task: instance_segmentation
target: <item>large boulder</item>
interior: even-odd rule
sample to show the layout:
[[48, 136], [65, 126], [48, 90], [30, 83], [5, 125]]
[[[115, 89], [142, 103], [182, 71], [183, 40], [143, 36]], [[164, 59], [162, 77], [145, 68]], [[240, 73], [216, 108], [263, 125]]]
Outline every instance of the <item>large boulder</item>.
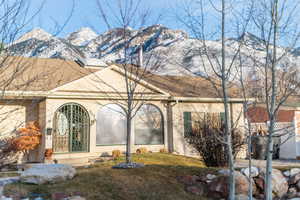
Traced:
[[285, 198], [289, 199], [293, 198], [298, 197], [297, 194], [297, 188], [292, 186], [292, 187], [289, 188], [287, 194], [286, 193]]
[[[227, 198], [229, 194], [229, 176], [227, 175], [221, 175], [216, 178], [215, 177], [209, 185], [209, 192], [208, 196], [210, 197], [219, 198]], [[236, 194], [242, 194], [246, 195], [248, 194], [249, 184], [248, 178], [241, 173], [237, 171], [235, 173], [235, 186]], [[251, 179], [253, 188], [254, 194], [256, 190], [256, 187], [253, 181]]]
[[184, 176], [178, 176], [177, 179], [179, 182], [185, 184], [183, 185], [191, 186], [197, 183], [198, 181], [199, 183], [201, 179], [200, 177], [195, 175], [191, 176], [190, 175], [186, 175]]
[[300, 168], [294, 168], [290, 169], [290, 176], [293, 176], [300, 173]]
[[[277, 169], [272, 169], [272, 191], [275, 196], [280, 198], [286, 194], [288, 190], [289, 186], [287, 181], [285, 177], [283, 175], [281, 171]], [[263, 183], [265, 183], [265, 179], [266, 169], [264, 168], [260, 170], [259, 179], [256, 180], [263, 180]], [[256, 182], [259, 187], [263, 187], [262, 188], [264, 192], [264, 184], [259, 184]]]
[[204, 183], [197, 183], [197, 184], [190, 186], [186, 186], [185, 189], [186, 191], [199, 196], [205, 196], [206, 194], [207, 187], [206, 186]]
[[300, 179], [300, 173], [296, 174], [290, 177], [289, 181], [288, 181], [290, 185], [293, 185], [298, 183]]
[[32, 167], [27, 169], [21, 173], [20, 180], [21, 182], [28, 183], [37, 184], [54, 183], [64, 181], [70, 179], [71, 179], [75, 176], [76, 172], [76, 171], [72, 166], [64, 164], [34, 164], [36, 165], [32, 165]]
[[251, 177], [255, 177], [259, 175], [259, 169], [257, 167], [253, 167], [252, 165], [251, 170], [249, 167], [241, 169], [241, 171], [246, 177], [250, 177], [249, 176], [251, 172]]

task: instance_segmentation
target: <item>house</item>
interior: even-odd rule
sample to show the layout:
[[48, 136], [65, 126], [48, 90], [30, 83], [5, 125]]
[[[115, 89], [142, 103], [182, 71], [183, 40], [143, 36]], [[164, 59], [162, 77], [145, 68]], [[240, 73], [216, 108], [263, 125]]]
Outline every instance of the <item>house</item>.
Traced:
[[[275, 135], [279, 136], [279, 142], [281, 143], [279, 147], [279, 159], [300, 159], [300, 137], [299, 139], [300, 133], [300, 109], [296, 107], [286, 106], [282, 106], [278, 112], [276, 118], [275, 131]], [[264, 105], [258, 105], [257, 106], [249, 108], [247, 112], [247, 116], [251, 125], [252, 132], [256, 132], [258, 130], [267, 130], [268, 123], [269, 119], [267, 111]]]
[[[52, 149], [54, 153], [52, 158], [62, 162], [69, 159], [78, 159], [85, 160], [103, 155], [117, 149], [125, 152], [126, 126], [126, 120], [124, 116], [124, 110], [121, 105], [115, 102], [123, 101], [126, 93], [123, 68], [114, 64], [106, 66], [81, 66], [77, 62], [55, 59], [11, 57], [6, 60], [5, 67], [0, 69], [1, 88], [5, 89], [2, 95], [0, 128], [2, 136], [13, 134], [16, 129], [23, 126], [27, 121], [38, 121], [43, 133], [42, 143], [37, 151], [31, 152], [29, 159], [36, 162], [43, 162], [45, 149]], [[193, 151], [185, 142], [184, 135], [188, 125], [187, 120], [192, 120], [193, 113], [223, 113], [223, 101], [208, 81], [199, 77], [175, 76], [163, 76], [151, 74], [138, 82], [137, 96], [143, 103], [132, 122], [132, 149], [134, 153], [138, 147], [145, 147], [151, 151], [156, 152], [163, 148], [182, 155], [193, 155]], [[242, 115], [243, 107], [243, 99], [238, 98], [238, 92], [230, 89], [230, 108], [231, 114], [230, 118], [242, 126], [244, 122]]]

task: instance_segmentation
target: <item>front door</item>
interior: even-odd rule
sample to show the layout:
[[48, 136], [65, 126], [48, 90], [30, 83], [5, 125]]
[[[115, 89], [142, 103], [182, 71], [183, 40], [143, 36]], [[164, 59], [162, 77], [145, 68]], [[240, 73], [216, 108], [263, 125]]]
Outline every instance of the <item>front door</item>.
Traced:
[[88, 150], [89, 123], [89, 117], [88, 113], [81, 105], [73, 103], [68, 103], [59, 108], [56, 112], [54, 117], [53, 146], [53, 151], [56, 153], [81, 152], [87, 152]]

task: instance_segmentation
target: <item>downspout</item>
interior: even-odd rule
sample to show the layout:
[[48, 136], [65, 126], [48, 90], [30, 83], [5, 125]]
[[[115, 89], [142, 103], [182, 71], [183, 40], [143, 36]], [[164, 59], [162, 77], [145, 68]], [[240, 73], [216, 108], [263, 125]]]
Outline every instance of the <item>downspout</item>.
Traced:
[[168, 151], [171, 153], [175, 152], [174, 151], [174, 141], [173, 120], [173, 108], [177, 103], [178, 105], [178, 100], [174, 101], [176, 102], [172, 102], [168, 101], [166, 106], [167, 110], [167, 128], [168, 144]]

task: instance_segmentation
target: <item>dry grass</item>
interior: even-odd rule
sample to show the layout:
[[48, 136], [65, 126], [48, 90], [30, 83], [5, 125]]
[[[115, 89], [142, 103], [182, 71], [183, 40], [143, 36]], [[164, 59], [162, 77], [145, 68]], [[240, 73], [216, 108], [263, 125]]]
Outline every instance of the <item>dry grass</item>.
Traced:
[[89, 200], [107, 200], [111, 199], [124, 200], [149, 200], [153, 199], [176, 200], [183, 200], [206, 199], [185, 192], [183, 185], [179, 183], [176, 179], [177, 176], [187, 174], [200, 174], [205, 173], [208, 171], [215, 171], [211, 168], [207, 168], [197, 159], [162, 153], [151, 153], [147, 154], [137, 155], [132, 156], [134, 161], [146, 164], [146, 167], [138, 169], [128, 169], [124, 170], [120, 169], [113, 169], [110, 167], [124, 160], [124, 157], [117, 160], [97, 164], [90, 168], [83, 168], [77, 169], [77, 176], [72, 180], [60, 183], [37, 186], [36, 185], [18, 184], [7, 185], [5, 188], [5, 194], [20, 193], [26, 195], [33, 193], [45, 194], [50, 200], [50, 194], [56, 192], [72, 193], [79, 192]]
[[19, 176], [19, 173], [15, 172], [0, 172], [0, 178], [12, 177]]

